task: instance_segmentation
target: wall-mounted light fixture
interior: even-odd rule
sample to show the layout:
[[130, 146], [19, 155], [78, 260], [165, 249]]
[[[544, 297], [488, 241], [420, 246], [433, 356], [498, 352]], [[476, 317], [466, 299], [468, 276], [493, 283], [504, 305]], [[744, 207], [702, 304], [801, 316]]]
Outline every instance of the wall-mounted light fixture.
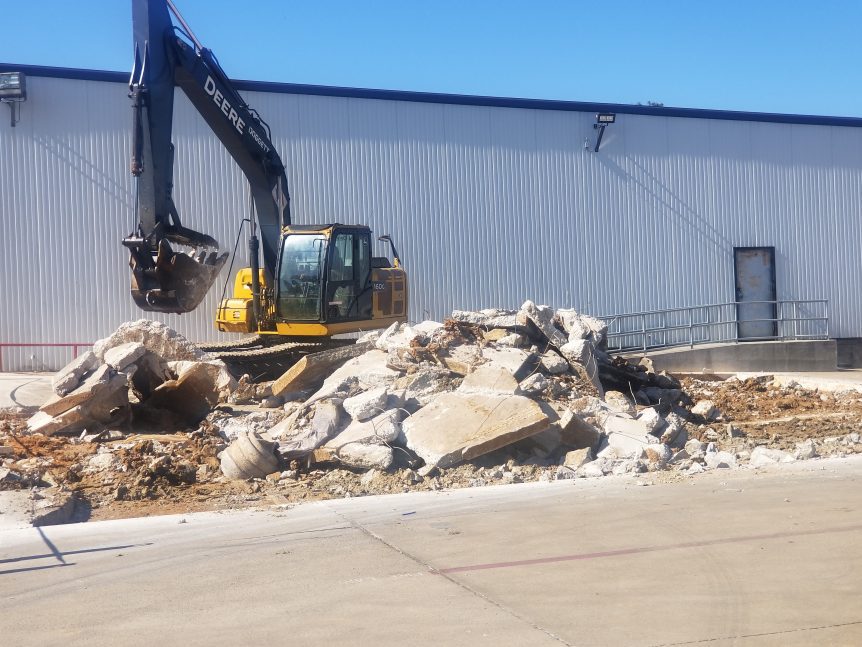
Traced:
[[615, 113], [598, 113], [596, 116], [596, 123], [592, 126], [599, 131], [594, 150], [594, 152], [598, 152], [603, 136], [605, 128], [607, 125], [615, 123]]
[[17, 105], [26, 100], [26, 76], [21, 72], [0, 72], [0, 103], [7, 103], [11, 111], [11, 126], [14, 127], [19, 120], [20, 110]]

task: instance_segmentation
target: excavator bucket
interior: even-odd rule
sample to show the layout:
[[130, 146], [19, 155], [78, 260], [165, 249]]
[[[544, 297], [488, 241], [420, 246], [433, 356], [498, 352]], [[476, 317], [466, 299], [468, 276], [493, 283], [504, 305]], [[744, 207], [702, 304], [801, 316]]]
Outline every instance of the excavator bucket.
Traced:
[[193, 253], [177, 252], [172, 249], [167, 239], [163, 238], [158, 245], [158, 250], [152, 266], [144, 267], [140, 264], [133, 253], [130, 263], [132, 270], [131, 293], [136, 304], [145, 311], [172, 313], [186, 313], [196, 309], [216, 279], [228, 256], [227, 252], [219, 252], [215, 249], [206, 247], [196, 249]]

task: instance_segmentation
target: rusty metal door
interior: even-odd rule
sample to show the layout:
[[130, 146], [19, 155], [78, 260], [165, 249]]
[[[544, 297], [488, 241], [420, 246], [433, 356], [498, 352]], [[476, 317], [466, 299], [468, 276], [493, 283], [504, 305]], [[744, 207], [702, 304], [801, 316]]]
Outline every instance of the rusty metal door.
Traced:
[[738, 339], [742, 340], [771, 339], [777, 337], [777, 320], [776, 283], [774, 247], [739, 247], [734, 249], [737, 326]]

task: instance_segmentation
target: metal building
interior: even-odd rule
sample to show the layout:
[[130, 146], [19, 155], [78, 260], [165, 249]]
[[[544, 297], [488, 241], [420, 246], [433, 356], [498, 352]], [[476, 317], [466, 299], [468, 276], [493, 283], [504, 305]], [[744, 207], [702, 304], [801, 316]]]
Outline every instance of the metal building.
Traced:
[[[735, 301], [738, 275], [752, 256], [766, 268], [767, 294], [774, 299], [822, 299], [828, 302], [831, 337], [862, 337], [860, 234], [857, 220], [862, 209], [862, 119], [748, 113], [462, 96], [242, 82], [236, 85], [270, 125], [290, 180], [294, 222], [368, 223], [376, 234], [390, 233], [401, 251], [411, 283], [411, 319], [444, 318], [453, 308], [517, 307], [526, 299], [600, 315]], [[129, 173], [131, 112], [126, 94], [127, 76], [119, 73], [0, 64], [0, 71], [20, 70], [27, 75], [27, 99], [13, 112], [0, 111], [0, 213], [5, 228], [0, 240], [0, 370], [56, 369], [72, 357], [72, 344], [87, 344], [113, 331], [121, 322], [141, 317], [128, 295], [128, 257], [119, 240], [133, 229], [134, 183]], [[249, 195], [241, 172], [179, 91], [174, 132], [177, 153], [175, 199], [184, 221], [233, 248], [240, 220], [249, 214]], [[158, 317], [192, 339], [218, 339], [212, 323], [222, 280], [195, 313]], [[598, 151], [597, 113], [614, 113], [617, 120], [605, 128]], [[244, 237], [234, 268], [246, 265]]]

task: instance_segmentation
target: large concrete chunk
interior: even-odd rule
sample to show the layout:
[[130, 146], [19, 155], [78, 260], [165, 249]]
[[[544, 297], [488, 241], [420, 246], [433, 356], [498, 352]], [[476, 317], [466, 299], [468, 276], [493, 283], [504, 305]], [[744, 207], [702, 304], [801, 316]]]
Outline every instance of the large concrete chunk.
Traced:
[[57, 416], [73, 408], [96, 398], [106, 391], [114, 373], [108, 365], [102, 365], [79, 386], [64, 396], [55, 396], [51, 398], [39, 409], [50, 416]]
[[344, 385], [353, 384], [359, 385], [365, 388], [373, 388], [392, 384], [402, 373], [387, 366], [388, 358], [387, 352], [373, 349], [359, 356], [347, 361], [328, 376], [320, 387], [307, 401], [312, 402], [331, 396], [343, 389]]
[[40, 411], [33, 415], [27, 422], [28, 428], [31, 433], [37, 433], [45, 435], [51, 435], [55, 433], [69, 429], [77, 429], [87, 420], [85, 411], [83, 406], [77, 406], [68, 410], [57, 416], [52, 416], [44, 412]]
[[469, 311], [454, 310], [451, 315], [451, 319], [458, 322], [481, 326], [488, 328], [501, 328], [512, 329], [518, 327], [517, 316], [517, 311], [512, 310], [490, 309], [486, 309], [477, 312]]
[[569, 341], [574, 341], [580, 339], [589, 339], [597, 345], [602, 343], [607, 333], [607, 324], [603, 321], [587, 315], [580, 314], [572, 309], [560, 309], [556, 311], [556, 320], [567, 334]]
[[560, 415], [560, 419], [557, 424], [559, 426], [561, 443], [576, 448], [589, 448], [596, 447], [599, 443], [601, 439], [601, 432], [593, 425], [586, 421], [582, 415], [574, 411], [567, 410]]
[[124, 369], [137, 360], [147, 351], [144, 345], [138, 342], [130, 342], [113, 347], [107, 350], [104, 355], [104, 362], [119, 371]]
[[416, 403], [420, 406], [425, 406], [439, 394], [453, 388], [453, 378], [449, 371], [440, 367], [431, 366], [399, 378], [394, 384], [394, 388], [405, 389], [407, 402]]
[[486, 364], [478, 368], [472, 373], [466, 376], [457, 390], [462, 393], [478, 393], [504, 395], [514, 395], [518, 387], [518, 383], [509, 370], [498, 365]]
[[559, 348], [568, 342], [568, 336], [554, 325], [555, 313], [553, 309], [548, 306], [538, 305], [531, 301], [525, 301], [517, 315], [517, 320], [519, 324], [526, 326], [531, 323], [547, 338], [550, 343]]
[[550, 350], [543, 355], [541, 360], [542, 368], [552, 375], [562, 374], [569, 370], [569, 364], [565, 359], [555, 352]]
[[605, 401], [611, 410], [619, 413], [623, 413], [628, 415], [634, 417], [636, 413], [636, 408], [634, 403], [624, 394], [618, 391], [607, 391], [604, 396]]
[[376, 444], [354, 443], [350, 443], [339, 448], [336, 453], [338, 460], [344, 464], [357, 469], [378, 469], [385, 470], [393, 463], [393, 450], [388, 446]]
[[91, 350], [79, 356], [58, 372], [52, 379], [52, 387], [55, 394], [62, 396], [74, 390], [80, 385], [83, 378], [89, 372], [98, 367], [99, 361], [95, 354]]
[[358, 343], [304, 356], [273, 383], [272, 388], [273, 395], [278, 396], [285, 392], [292, 391], [305, 391], [318, 388], [323, 380], [346, 362], [360, 356], [372, 348], [371, 343], [358, 344]]
[[379, 444], [394, 442], [400, 434], [400, 421], [403, 413], [398, 409], [394, 409], [385, 412], [369, 420], [363, 422], [355, 421], [351, 422], [344, 431], [338, 434], [326, 443], [325, 448], [336, 450], [345, 445], [353, 443]]
[[449, 370], [459, 375], [467, 375], [473, 371], [483, 360], [482, 354], [478, 347], [464, 344], [466, 345], [451, 346], [446, 349], [446, 351], [438, 356], [438, 360]]
[[751, 453], [749, 463], [750, 467], [762, 467], [770, 464], [782, 462], [791, 462], [795, 460], [793, 456], [787, 452], [762, 446], [757, 446]]
[[574, 368], [581, 366], [584, 374], [591, 381], [599, 395], [602, 396], [604, 392], [599, 376], [599, 367], [595, 355], [595, 350], [594, 346], [589, 340], [578, 339], [569, 342], [560, 347], [560, 352]]
[[306, 424], [301, 424], [293, 418], [289, 418], [273, 428], [271, 436], [280, 436], [279, 451], [285, 458], [297, 458], [308, 454], [319, 447], [336, 434], [340, 426], [341, 408], [337, 401], [322, 401], [315, 405], [312, 419]]
[[499, 348], [495, 348], [487, 347], [482, 350], [482, 355], [487, 364], [506, 369], [516, 380], [520, 382], [534, 372], [540, 361], [540, 357], [523, 349], [507, 347]]
[[385, 411], [387, 401], [389, 394], [386, 387], [378, 387], [351, 397], [344, 400], [343, 405], [346, 412], [355, 420], [362, 421], [367, 420]]
[[204, 418], [219, 401], [220, 397], [219, 385], [222, 377], [223, 366], [213, 362], [198, 362], [191, 365], [175, 380], [170, 380], [157, 387], [147, 402], [150, 407], [167, 409], [182, 416], [191, 424], [195, 424]]
[[430, 465], [444, 467], [471, 459], [537, 433], [548, 427], [548, 417], [537, 404], [528, 398], [519, 396], [468, 394], [454, 392], [442, 394], [401, 424], [407, 445]]
[[149, 350], [167, 361], [176, 360], [197, 360], [202, 359], [207, 355], [176, 331], [161, 322], [141, 319], [136, 321], [122, 323], [110, 337], [100, 340], [94, 344], [93, 352], [100, 360], [104, 358], [106, 352], [112, 348], [131, 342], [139, 342]]

